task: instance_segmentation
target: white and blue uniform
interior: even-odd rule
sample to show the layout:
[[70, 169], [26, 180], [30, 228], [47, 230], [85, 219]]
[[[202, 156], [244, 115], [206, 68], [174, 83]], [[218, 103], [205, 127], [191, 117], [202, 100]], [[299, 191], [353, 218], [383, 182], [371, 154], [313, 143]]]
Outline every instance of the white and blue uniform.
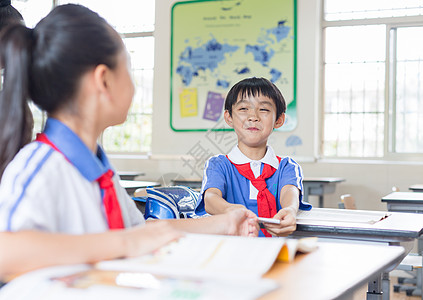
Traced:
[[221, 154], [212, 157], [205, 163], [201, 193], [202, 197], [201, 201], [197, 207], [199, 213], [204, 210], [204, 192], [210, 188], [217, 188], [222, 192], [222, 196], [228, 203], [237, 204], [241, 204], [258, 215], [257, 200], [258, 190], [252, 185], [250, 180], [241, 175], [231, 161], [236, 164], [242, 164], [249, 163], [256, 179], [262, 173], [264, 163], [268, 164], [275, 168], [276, 172], [270, 177], [266, 179], [266, 183], [269, 190], [276, 198], [277, 211], [281, 209], [280, 200], [280, 193], [283, 186], [288, 185], [296, 186], [300, 191], [299, 204], [299, 208], [303, 210], [310, 210], [312, 205], [302, 202], [302, 196], [303, 187], [302, 180], [303, 176], [301, 167], [292, 159], [288, 157], [281, 158], [280, 164], [271, 146], [267, 146], [267, 150], [265, 156], [259, 161], [254, 161], [245, 156], [236, 145], [227, 156]]
[[[54, 119], [48, 119], [44, 133], [48, 138], [61, 152], [56, 151], [49, 145], [39, 142], [33, 142], [22, 148], [6, 169], [3, 175], [0, 187], [0, 231], [36, 230], [74, 234], [95, 233], [107, 231], [109, 228], [99, 185], [95, 180], [112, 167], [102, 149], [98, 147], [97, 155], [91, 152], [75, 133], [62, 123]], [[144, 218], [124, 189], [120, 186], [118, 177], [115, 173], [113, 180], [125, 227], [131, 227], [144, 223]]]

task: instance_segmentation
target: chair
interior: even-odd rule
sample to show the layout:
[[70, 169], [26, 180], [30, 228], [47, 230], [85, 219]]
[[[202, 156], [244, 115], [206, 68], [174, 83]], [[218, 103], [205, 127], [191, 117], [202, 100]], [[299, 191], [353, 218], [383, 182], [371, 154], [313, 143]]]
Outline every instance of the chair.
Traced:
[[197, 218], [206, 215], [205, 211], [203, 212], [196, 210], [199, 200], [201, 196], [200, 193], [195, 191], [188, 187], [182, 186], [169, 186], [171, 187], [146, 188], [147, 196], [145, 210], [145, 219], [168, 219], [191, 218]]
[[392, 192], [399, 192], [400, 190], [398, 187], [394, 186], [392, 188]]
[[350, 195], [352, 194], [345, 194], [340, 196], [341, 201], [342, 202], [338, 203], [338, 208], [343, 209], [356, 209], [355, 199]]

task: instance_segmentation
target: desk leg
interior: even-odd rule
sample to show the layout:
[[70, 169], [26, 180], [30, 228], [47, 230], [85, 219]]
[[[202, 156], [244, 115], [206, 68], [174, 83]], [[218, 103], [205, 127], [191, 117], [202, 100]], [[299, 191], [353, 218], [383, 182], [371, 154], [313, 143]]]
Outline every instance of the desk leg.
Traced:
[[382, 287], [382, 275], [380, 274], [373, 280], [368, 283], [368, 289], [367, 296], [367, 300], [384, 300], [383, 296]]
[[309, 194], [309, 188], [307, 187], [308, 188], [304, 188], [303, 201], [309, 203], [309, 198], [308, 200]]
[[[420, 295], [422, 300], [423, 300], [423, 268], [417, 268], [416, 271], [416, 289], [413, 293], [413, 295]], [[418, 251], [417, 249], [418, 255], [420, 255], [422, 258], [422, 267], [423, 265], [423, 241], [422, 237], [421, 237], [417, 239], [417, 241]]]
[[416, 268], [416, 289], [413, 293], [413, 295], [420, 295], [421, 297], [421, 299], [423, 299], [422, 282], [422, 268], [418, 268], [417, 270]]
[[323, 195], [319, 195], [319, 208], [323, 208], [324, 202], [324, 200]]
[[389, 274], [388, 272], [384, 272], [383, 274], [382, 272], [382, 286], [383, 296], [382, 294], [383, 300], [389, 300], [390, 298], [390, 281]]

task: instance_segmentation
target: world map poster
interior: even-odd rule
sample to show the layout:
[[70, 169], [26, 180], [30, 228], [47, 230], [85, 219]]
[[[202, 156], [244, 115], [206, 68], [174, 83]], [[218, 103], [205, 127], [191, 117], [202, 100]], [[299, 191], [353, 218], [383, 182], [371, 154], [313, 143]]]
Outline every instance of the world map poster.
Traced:
[[200, 131], [230, 129], [222, 120], [226, 94], [235, 83], [247, 77], [265, 77], [275, 84], [281, 91], [287, 103], [286, 121], [280, 130], [285, 131], [293, 130], [297, 124], [296, 85], [296, 0], [227, 0], [221, 1], [205, 0], [203, 1], [177, 2], [173, 5], [171, 13], [171, 113], [170, 120], [172, 129], [176, 131]]

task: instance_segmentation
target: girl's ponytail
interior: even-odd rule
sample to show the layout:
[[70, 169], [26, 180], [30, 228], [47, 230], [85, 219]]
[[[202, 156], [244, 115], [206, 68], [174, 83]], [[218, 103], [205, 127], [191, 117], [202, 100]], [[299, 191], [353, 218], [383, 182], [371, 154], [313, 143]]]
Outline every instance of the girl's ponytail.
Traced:
[[29, 71], [31, 67], [32, 60], [33, 30], [26, 27], [20, 24], [15, 24], [8, 27], [0, 37], [0, 67], [3, 71], [3, 80], [2, 89], [0, 92], [0, 178], [5, 168], [15, 155], [23, 146], [31, 141], [33, 125], [33, 120], [31, 112], [28, 105], [29, 95]]

